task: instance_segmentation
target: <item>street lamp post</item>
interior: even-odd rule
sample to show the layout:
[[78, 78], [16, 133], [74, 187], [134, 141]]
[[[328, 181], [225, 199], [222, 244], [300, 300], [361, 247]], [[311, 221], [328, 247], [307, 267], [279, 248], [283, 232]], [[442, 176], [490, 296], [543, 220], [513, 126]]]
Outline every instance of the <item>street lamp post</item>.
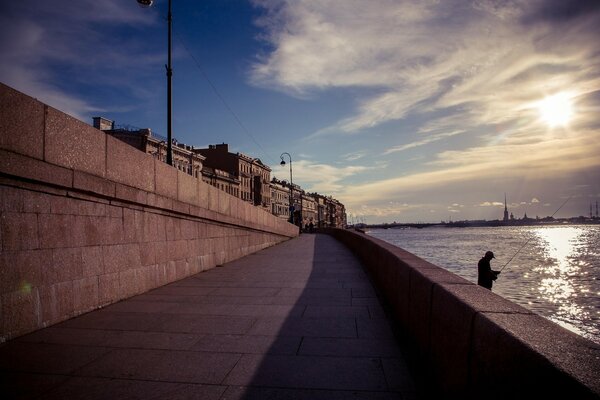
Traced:
[[[171, 0], [169, 0], [168, 3], [168, 62], [166, 66], [167, 86], [167, 164], [173, 166], [172, 147], [172, 61], [172, 23]], [[154, 0], [137, 0], [139, 5], [146, 8], [152, 6]]]
[[292, 169], [292, 159], [290, 154], [286, 152], [285, 152], [280, 155], [281, 160], [280, 165], [284, 166], [286, 163], [284, 160], [284, 155], [287, 155], [289, 157], [290, 169], [290, 194], [289, 203], [290, 217], [290, 221], [293, 225], [294, 221], [294, 217], [293, 196], [293, 190]]

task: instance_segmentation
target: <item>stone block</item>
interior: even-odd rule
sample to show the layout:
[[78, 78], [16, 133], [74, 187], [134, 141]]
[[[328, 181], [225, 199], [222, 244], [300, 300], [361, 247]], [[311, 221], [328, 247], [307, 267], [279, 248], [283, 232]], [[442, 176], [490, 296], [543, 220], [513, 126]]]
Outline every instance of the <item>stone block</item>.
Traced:
[[44, 153], [44, 131], [45, 105], [37, 100], [0, 83], [0, 148], [13, 152], [39, 159], [43, 159]]
[[117, 199], [142, 205], [146, 205], [148, 201], [148, 192], [138, 189], [134, 187], [124, 185], [117, 183], [116, 186], [116, 197]]
[[166, 238], [169, 240], [178, 240], [182, 239], [181, 227], [182, 219], [178, 218], [168, 218], [165, 220]]
[[198, 231], [197, 227], [198, 223], [194, 221], [187, 219], [182, 219], [181, 222], [181, 238], [184, 239], [196, 239], [198, 236]]
[[0, 336], [1, 339], [6, 339], [20, 335], [31, 331], [39, 327], [40, 305], [40, 300], [37, 288], [33, 288], [30, 290], [21, 290], [9, 293], [2, 294], [0, 298], [2, 314], [2, 332]]
[[137, 289], [136, 294], [144, 293], [151, 288], [147, 285], [150, 281], [149, 275], [151, 274], [151, 270], [147, 266], [143, 266], [136, 269], [135, 274], [137, 285]]
[[155, 176], [154, 166], [155, 159], [151, 156], [117, 139], [107, 136], [107, 156], [106, 177], [113, 181], [149, 192], [154, 192], [155, 188]]
[[212, 211], [217, 212], [219, 211], [219, 189], [216, 188], [212, 186], [209, 185], [207, 186], [208, 190], [208, 209]]
[[40, 288], [41, 320], [43, 325], [50, 325], [64, 320], [74, 315], [73, 298], [73, 284], [72, 280], [67, 282], [63, 282], [50, 286], [45, 286]]
[[[600, 353], [600, 346], [573, 333], [535, 314], [480, 313], [476, 315], [473, 325], [472, 355], [470, 367], [472, 384], [475, 391], [485, 390], [495, 384], [495, 396], [504, 398], [529, 397], [533, 398], [556, 397], [556, 393], [566, 393], [573, 398], [596, 398], [600, 391], [598, 354]], [[503, 385], [496, 385], [500, 379]]]
[[70, 188], [73, 182], [73, 171], [62, 167], [46, 163], [42, 161], [18, 154], [0, 150], [0, 172], [10, 175], [33, 180]]
[[147, 205], [152, 207], [169, 210], [173, 208], [173, 201], [172, 199], [165, 196], [155, 194], [151, 193], [148, 193], [147, 198]]
[[48, 201], [52, 214], [58, 214], [77, 215], [77, 200], [72, 198], [61, 196], [49, 196]]
[[74, 312], [76, 315], [95, 309], [98, 305], [99, 293], [98, 276], [92, 276], [73, 281], [73, 297]]
[[190, 212], [190, 205], [191, 204], [173, 200], [173, 211], [179, 213], [185, 214], [189, 214]]
[[384, 262], [388, 262], [396, 266], [396, 272], [394, 284], [396, 288], [395, 293], [387, 293], [388, 300], [394, 310], [394, 314], [399, 322], [404, 326], [408, 325], [408, 321], [410, 298], [410, 272], [409, 268], [397, 262], [398, 259], [393, 255], [389, 255]]
[[230, 207], [229, 215], [235, 220], [239, 219], [239, 204], [240, 200], [238, 198], [231, 196], [230, 198], [230, 202], [229, 209]]
[[126, 207], [123, 207], [123, 240], [125, 243], [140, 242], [143, 234], [143, 219], [136, 216], [137, 211], [130, 209]]
[[112, 205], [107, 205], [106, 208], [106, 215], [111, 218], [114, 218], [123, 219], [123, 208], [121, 207], [116, 206]]
[[119, 292], [120, 298], [126, 298], [138, 293], [138, 283], [136, 277], [136, 273], [135, 269], [127, 269], [129, 270], [119, 271]]
[[175, 261], [176, 279], [179, 280], [189, 275], [190, 274], [189, 269], [189, 265], [187, 261], [187, 259], [180, 259]]
[[33, 288], [42, 285], [43, 281], [42, 269], [47, 261], [51, 259], [52, 254], [51, 250], [28, 250], [26, 251], [4, 251], [0, 253], [0, 294], [3, 294], [18, 291], [29, 291]]
[[80, 191], [68, 190], [66, 194], [68, 198], [69, 197], [89, 202], [95, 203], [99, 203], [107, 205], [111, 204], [111, 199], [105, 198], [92, 193], [85, 193]]
[[104, 216], [108, 213], [106, 211], [108, 206], [105, 203], [93, 201], [77, 201], [77, 215], [84, 216]]
[[[454, 291], [453, 284], [442, 287], [436, 285], [433, 289], [431, 307], [430, 338], [430, 370], [445, 393], [458, 395], [467, 389], [469, 376], [469, 351], [471, 339], [471, 327], [476, 313], [476, 309], [463, 302], [459, 292]], [[469, 290], [478, 292], [485, 289], [472, 285], [463, 285]]]
[[155, 240], [162, 241], [167, 240], [166, 231], [166, 222], [169, 217], [163, 215], [157, 214], [156, 213], [157, 231], [157, 239]]
[[189, 253], [188, 245], [188, 241], [184, 240], [177, 240], [173, 241], [168, 241], [168, 261], [184, 259], [188, 257]]
[[174, 282], [176, 279], [176, 262], [171, 260], [166, 263], [166, 270], [165, 268], [167, 282]]
[[79, 247], [84, 246], [95, 246], [106, 243], [109, 238], [108, 234], [107, 234], [109, 227], [113, 227], [108, 222], [116, 220], [111, 218], [91, 216], [80, 216], [78, 215], [73, 217], [73, 223], [69, 233], [71, 237], [71, 246], [75, 246]]
[[256, 227], [258, 224], [258, 209], [255, 207], [251, 205], [247, 205], [250, 209], [249, 215], [248, 222], [250, 222], [251, 226]]
[[5, 212], [0, 215], [0, 227], [2, 238], [2, 247], [4, 251], [9, 250], [23, 250], [39, 248], [38, 223], [37, 214], [27, 213], [19, 213]]
[[198, 237], [200, 238], [204, 238], [208, 237], [208, 231], [207, 224], [203, 222], [198, 222], [198, 227], [197, 225], [198, 231]]
[[101, 219], [98, 219], [103, 236], [100, 238], [100, 242], [90, 240], [86, 245], [93, 245], [103, 244], [107, 245], [112, 244], [126, 243], [128, 242], [125, 237], [125, 223], [123, 222], [123, 218], [116, 218], [106, 217]]
[[211, 186], [200, 180], [198, 182], [198, 206], [201, 208], [208, 209], [208, 197], [209, 189], [207, 189]]
[[155, 242], [154, 244], [156, 251], [156, 263], [161, 264], [166, 263], [169, 259], [169, 254], [168, 245], [170, 242], [165, 241]]
[[36, 211], [26, 211], [24, 207], [24, 199], [26, 194], [29, 195], [27, 191], [7, 186], [0, 186], [0, 212], [34, 212]]
[[168, 267], [166, 262], [158, 264], [157, 265], [157, 286], [163, 286], [168, 283], [169, 283], [167, 269]]
[[177, 199], [178, 191], [178, 170], [162, 161], [156, 159], [154, 160], [155, 168], [155, 177], [156, 193], [171, 199]]
[[98, 276], [98, 286], [99, 304], [104, 305], [112, 303], [120, 299], [119, 292], [119, 272], [114, 272], [106, 274]]
[[145, 242], [154, 242], [162, 239], [164, 237], [159, 230], [159, 222], [161, 219], [160, 215], [147, 212], [136, 212], [136, 220], [138, 219], [142, 220], [142, 240]]
[[104, 273], [103, 251], [101, 246], [91, 246], [87, 247], [81, 247], [82, 265], [82, 277], [95, 277]]
[[93, 175], [104, 177], [106, 169], [106, 134], [95, 128], [48, 106], [46, 115], [44, 153], [46, 162], [64, 167], [89, 173]]
[[182, 171], [177, 170], [177, 187], [178, 189], [177, 198], [179, 201], [195, 205], [198, 205], [198, 179]]
[[139, 246], [136, 242], [132, 244], [112, 245], [102, 247], [103, 251], [104, 270], [108, 273], [123, 271], [129, 269], [138, 268], [141, 266], [141, 262]]
[[140, 256], [140, 261], [142, 266], [147, 266], [156, 264], [156, 247], [154, 243], [147, 242], [139, 244]]
[[45, 193], [31, 191], [23, 191], [23, 207], [23, 211], [27, 213], [51, 213], [50, 199], [54, 196]]
[[409, 298], [409, 303], [408, 322], [407, 327], [410, 334], [418, 343], [421, 350], [428, 352], [430, 341], [430, 324], [431, 300], [434, 283], [429, 279], [411, 268], [410, 275]]
[[50, 286], [62, 282], [71, 281], [75, 279], [81, 279], [83, 276], [83, 269], [82, 252], [81, 248], [59, 248], [52, 250], [52, 257], [51, 261], [46, 261], [42, 270], [44, 286]]
[[74, 171], [73, 180], [73, 187], [84, 191], [98, 194], [109, 197], [115, 197], [115, 183], [106, 179], [87, 173], [79, 171]]
[[232, 196], [223, 191], [219, 191], [219, 208], [218, 212], [225, 215], [230, 215], [231, 213], [231, 202]]
[[193, 255], [186, 259], [186, 261], [189, 266], [189, 275], [194, 275], [200, 272], [201, 271], [201, 267], [199, 257]]
[[159, 265], [155, 264], [153, 265], [149, 265], [145, 267], [146, 269], [146, 280], [145, 284], [146, 290], [150, 290], [156, 288], [159, 284], [159, 279], [158, 266]]

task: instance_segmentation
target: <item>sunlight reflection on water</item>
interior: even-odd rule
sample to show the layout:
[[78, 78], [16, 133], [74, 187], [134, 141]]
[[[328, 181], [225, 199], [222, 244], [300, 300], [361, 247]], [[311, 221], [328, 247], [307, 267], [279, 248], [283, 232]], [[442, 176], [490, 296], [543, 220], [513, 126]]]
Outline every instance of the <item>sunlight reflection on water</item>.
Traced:
[[501, 269], [522, 246], [527, 243], [505, 268], [493, 287], [495, 292], [540, 314], [569, 329], [600, 343], [600, 225], [576, 226], [510, 227], [486, 228], [440, 228], [372, 230], [369, 234], [399, 246], [451, 271], [473, 282], [477, 280], [476, 264], [486, 250], [493, 250], [497, 258], [492, 264], [492, 269]]

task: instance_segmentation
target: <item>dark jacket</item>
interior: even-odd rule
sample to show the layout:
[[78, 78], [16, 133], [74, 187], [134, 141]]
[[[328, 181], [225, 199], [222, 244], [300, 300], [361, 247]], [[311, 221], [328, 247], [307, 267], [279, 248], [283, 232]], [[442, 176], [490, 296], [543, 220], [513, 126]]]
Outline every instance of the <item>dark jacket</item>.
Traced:
[[490, 264], [490, 260], [484, 257], [478, 262], [478, 285], [486, 288], [492, 290], [493, 281], [497, 279], [498, 271], [492, 271]]

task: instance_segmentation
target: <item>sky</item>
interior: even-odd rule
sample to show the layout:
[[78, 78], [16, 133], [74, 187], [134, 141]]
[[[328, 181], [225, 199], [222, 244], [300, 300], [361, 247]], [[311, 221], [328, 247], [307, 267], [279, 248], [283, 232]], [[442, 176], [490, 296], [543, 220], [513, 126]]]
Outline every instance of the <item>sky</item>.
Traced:
[[[550, 216], [568, 199], [555, 217], [586, 215], [600, 198], [600, 1], [386, 0], [173, 0], [173, 135], [181, 142], [198, 147], [229, 142], [230, 150], [257, 157], [272, 168], [272, 177], [289, 180], [289, 165], [279, 166], [283, 151], [292, 155], [293, 181], [307, 190], [333, 196], [345, 204], [350, 222], [429, 222], [503, 218], [505, 193], [509, 209], [517, 217]], [[0, 0], [0, 81], [91, 125], [93, 116], [104, 116], [120, 126], [147, 128], [166, 137], [167, 0], [156, 0], [151, 8], [140, 8], [134, 0], [19, 0]]]

